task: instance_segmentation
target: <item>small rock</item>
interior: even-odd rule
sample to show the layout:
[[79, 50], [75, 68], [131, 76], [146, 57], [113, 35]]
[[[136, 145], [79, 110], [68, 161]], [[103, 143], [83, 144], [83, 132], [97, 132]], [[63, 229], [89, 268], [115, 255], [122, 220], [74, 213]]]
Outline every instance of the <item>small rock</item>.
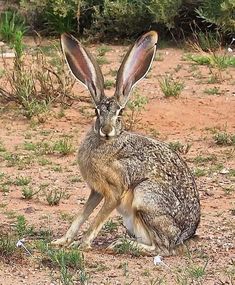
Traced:
[[2, 53], [1, 57], [2, 56], [4, 58], [15, 58], [15, 53], [13, 52], [5, 52], [7, 53]]
[[229, 170], [225, 168], [223, 168], [220, 172], [220, 174], [228, 174], [229, 172]]
[[28, 214], [33, 213], [35, 212], [35, 209], [32, 207], [28, 207], [24, 209], [25, 211], [25, 213], [30, 213]]

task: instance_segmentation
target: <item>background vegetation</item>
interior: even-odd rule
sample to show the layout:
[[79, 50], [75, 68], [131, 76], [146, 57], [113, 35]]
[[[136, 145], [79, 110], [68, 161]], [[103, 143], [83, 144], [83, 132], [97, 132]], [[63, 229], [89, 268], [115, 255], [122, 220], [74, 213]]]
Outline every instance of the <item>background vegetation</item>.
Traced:
[[209, 29], [212, 31], [220, 31], [226, 36], [232, 36], [235, 32], [235, 0], [142, 0], [43, 0], [39, 1], [35, 0], [19, 0], [15, 1], [8, 1], [5, 7], [17, 8], [26, 18], [31, 31], [35, 30], [45, 34], [56, 35], [66, 31], [83, 34], [93, 40], [104, 40], [129, 37], [135, 36], [140, 33], [150, 28], [157, 28], [160, 32], [166, 36], [170, 35], [176, 38], [183, 38], [192, 34], [192, 31], [204, 31]]

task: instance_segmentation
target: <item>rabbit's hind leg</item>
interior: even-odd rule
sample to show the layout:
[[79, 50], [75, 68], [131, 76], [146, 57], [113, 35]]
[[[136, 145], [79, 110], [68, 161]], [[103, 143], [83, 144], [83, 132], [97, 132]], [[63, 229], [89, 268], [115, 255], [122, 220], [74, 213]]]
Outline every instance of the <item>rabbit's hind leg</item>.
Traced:
[[[134, 197], [132, 205], [136, 212], [135, 233], [137, 240], [145, 237], [143, 234], [143, 229], [145, 229], [145, 233], [149, 233], [148, 234], [149, 239], [148, 244], [155, 245], [155, 252], [161, 255], [166, 256], [174, 254], [174, 248], [179, 237], [182, 231], [177, 227], [173, 218], [168, 214], [170, 209], [166, 209], [162, 196], [163, 191], [158, 184], [149, 180], [146, 180], [137, 185], [134, 191]], [[143, 243], [147, 242], [143, 239]]]

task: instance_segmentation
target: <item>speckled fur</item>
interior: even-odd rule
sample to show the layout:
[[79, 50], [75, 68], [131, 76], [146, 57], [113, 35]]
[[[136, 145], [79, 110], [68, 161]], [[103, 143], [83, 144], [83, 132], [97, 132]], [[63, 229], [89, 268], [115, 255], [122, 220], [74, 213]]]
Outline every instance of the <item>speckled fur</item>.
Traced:
[[140, 37], [127, 53], [117, 73], [116, 90], [113, 97], [106, 97], [104, 93], [104, 82], [101, 70], [88, 51], [73, 37], [67, 34], [62, 35], [62, 47], [65, 57], [74, 76], [88, 88], [96, 109], [96, 121], [80, 147], [78, 155], [78, 161], [81, 173], [91, 190], [88, 200], [64, 236], [52, 243], [59, 245], [71, 245], [81, 227], [103, 198], [104, 203], [91, 224], [88, 230], [78, 243], [82, 249], [90, 248], [92, 242], [113, 210], [117, 209], [123, 218], [124, 224], [131, 236], [135, 237], [136, 242], [141, 249], [148, 252], [168, 255], [173, 253], [175, 247], [194, 235], [200, 219], [200, 208], [199, 197], [193, 177], [184, 161], [164, 143], [139, 135], [127, 132], [123, 129], [122, 118], [122, 112], [128, 101], [133, 86], [146, 75], [154, 58], [158, 36], [156, 31], [149, 31]]
[[[150, 237], [151, 243], [155, 244], [157, 248], [170, 250], [190, 237], [194, 235], [200, 219], [200, 208], [199, 197], [193, 177], [186, 164], [183, 160], [164, 143], [139, 135], [123, 131], [118, 137], [111, 140], [101, 140], [92, 129], [87, 135], [79, 150], [78, 159], [81, 172], [90, 187], [101, 193], [104, 197], [108, 194], [104, 192], [114, 189], [119, 208], [127, 192], [131, 192], [133, 196], [127, 204], [122, 207], [121, 213], [125, 210], [130, 212], [130, 210], [141, 219], [145, 226]], [[128, 229], [134, 234], [133, 229]]]

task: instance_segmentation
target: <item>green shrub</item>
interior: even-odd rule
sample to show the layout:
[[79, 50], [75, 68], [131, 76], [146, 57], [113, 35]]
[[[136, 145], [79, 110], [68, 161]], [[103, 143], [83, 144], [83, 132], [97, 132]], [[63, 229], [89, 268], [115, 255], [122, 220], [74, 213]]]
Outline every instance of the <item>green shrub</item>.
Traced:
[[159, 80], [160, 87], [163, 93], [166, 98], [173, 97], [178, 98], [181, 92], [184, 88], [184, 84], [181, 82], [177, 80], [174, 80], [171, 75], [167, 75], [163, 77]]
[[197, 12], [200, 17], [210, 24], [214, 24], [223, 31], [231, 33], [231, 34], [235, 32], [235, 1], [233, 0], [205, 0], [203, 1], [202, 1], [200, 6]]
[[[76, 15], [78, 7], [78, 0], [44, 0], [40, 1], [36, 0], [21, 0], [20, 5], [27, 13], [31, 15], [31, 21], [34, 22], [34, 26], [39, 26], [39, 29], [49, 34], [58, 35], [64, 32], [72, 32], [76, 30], [77, 24]], [[36, 14], [36, 20], [34, 19]]]
[[14, 45], [16, 38], [16, 36], [19, 36], [19, 34], [23, 35], [27, 31], [27, 27], [24, 19], [20, 14], [16, 12], [11, 10], [7, 10], [2, 13], [0, 17], [0, 35], [2, 40], [13, 45]]

